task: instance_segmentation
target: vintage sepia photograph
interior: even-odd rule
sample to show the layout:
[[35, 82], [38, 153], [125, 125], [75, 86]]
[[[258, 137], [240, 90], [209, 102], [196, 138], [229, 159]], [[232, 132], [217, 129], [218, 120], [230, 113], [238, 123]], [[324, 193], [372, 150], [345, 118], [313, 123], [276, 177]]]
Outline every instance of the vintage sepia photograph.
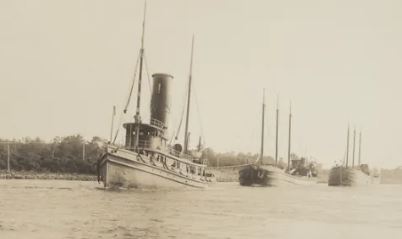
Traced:
[[402, 1], [391, 0], [115, 0], [0, 0], [0, 239], [128, 239], [147, 238], [208, 239], [355, 239], [402, 238]]

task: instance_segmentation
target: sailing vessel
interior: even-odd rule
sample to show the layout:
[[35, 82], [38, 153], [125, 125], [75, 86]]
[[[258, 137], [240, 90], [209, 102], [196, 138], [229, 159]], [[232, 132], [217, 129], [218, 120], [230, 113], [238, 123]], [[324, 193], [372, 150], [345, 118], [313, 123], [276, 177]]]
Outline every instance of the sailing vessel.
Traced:
[[264, 93], [262, 108], [262, 125], [261, 142], [260, 157], [255, 163], [239, 170], [239, 181], [241, 186], [251, 186], [255, 185], [264, 186], [279, 186], [285, 184], [307, 185], [317, 183], [317, 172], [313, 163], [308, 164], [304, 158], [291, 160], [291, 130], [292, 114], [290, 109], [289, 118], [289, 127], [288, 150], [288, 164], [287, 169], [283, 169], [278, 166], [278, 151], [279, 119], [279, 108], [277, 104], [276, 113], [276, 141], [275, 164], [271, 165], [267, 164], [263, 164], [264, 144], [264, 131], [265, 109], [265, 95]]
[[355, 148], [356, 134], [356, 130], [353, 131], [352, 167], [349, 167], [349, 138], [350, 130], [348, 126], [347, 135], [346, 156], [346, 160], [345, 165], [338, 165], [332, 168], [331, 169], [329, 174], [328, 183], [329, 186], [354, 186], [363, 185], [378, 184], [380, 181], [380, 177], [369, 170], [368, 164], [361, 164], [361, 131], [359, 134], [359, 144], [358, 163], [355, 167]]
[[[105, 187], [164, 188], [174, 188], [191, 187], [202, 188], [207, 186], [207, 182], [210, 181], [205, 171], [206, 166], [200, 156], [199, 152], [193, 151], [188, 149], [189, 135], [188, 131], [189, 111], [192, 75], [192, 64], [194, 41], [194, 37], [192, 44], [188, 91], [187, 108], [186, 129], [184, 143], [184, 147], [180, 144], [170, 145], [168, 142], [167, 132], [168, 128], [168, 118], [170, 110], [170, 87], [173, 76], [163, 73], [152, 74], [153, 82], [150, 109], [151, 116], [149, 124], [142, 122], [140, 113], [141, 101], [141, 91], [144, 51], [145, 7], [141, 42], [141, 46], [139, 54], [139, 67], [137, 101], [136, 112], [134, 118], [134, 122], [128, 122], [122, 125], [126, 130], [125, 143], [122, 147], [114, 144], [117, 134], [112, 142], [108, 145], [105, 153], [98, 162], [98, 180], [103, 182]], [[124, 113], [127, 112], [129, 98]], [[130, 97], [134, 84], [134, 82], [130, 92]]]
[[259, 157], [254, 164], [251, 164], [247, 166], [240, 169], [239, 172], [239, 181], [240, 185], [244, 186], [248, 186], [257, 185], [265, 186], [269, 185], [268, 176], [268, 171], [262, 168], [262, 165], [264, 153], [264, 142], [265, 110], [265, 89], [263, 92], [262, 115], [261, 138], [261, 142], [260, 153]]

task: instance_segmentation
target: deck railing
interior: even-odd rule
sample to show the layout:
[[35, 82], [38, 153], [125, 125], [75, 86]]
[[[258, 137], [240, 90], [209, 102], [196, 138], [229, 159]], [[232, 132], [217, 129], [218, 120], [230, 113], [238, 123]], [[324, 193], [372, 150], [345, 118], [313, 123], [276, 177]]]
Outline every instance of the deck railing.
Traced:
[[179, 155], [180, 158], [184, 158], [190, 160], [196, 159], [195, 158], [195, 157], [189, 154], [188, 154], [181, 152], [180, 152], [176, 150], [171, 146], [167, 146], [168, 149], [171, 154], [175, 155]]
[[150, 123], [152, 125], [157, 126], [157, 127], [162, 129], [166, 128], [165, 124], [163, 122], [153, 118], [151, 118]]
[[[160, 150], [163, 152], [168, 153], [177, 157], [189, 160], [191, 161], [197, 158], [190, 154], [180, 152], [176, 150], [171, 146], [167, 146], [165, 150]], [[149, 140], [140, 140], [138, 145], [138, 149], [144, 150], [149, 149], [151, 149], [151, 141]], [[136, 148], [134, 147], [124, 147], [125, 149], [130, 150], [136, 150]]]

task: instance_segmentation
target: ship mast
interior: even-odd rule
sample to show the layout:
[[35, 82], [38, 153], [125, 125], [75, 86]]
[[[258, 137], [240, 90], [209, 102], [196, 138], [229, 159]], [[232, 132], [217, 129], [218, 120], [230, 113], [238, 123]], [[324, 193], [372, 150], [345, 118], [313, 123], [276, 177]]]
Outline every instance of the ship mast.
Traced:
[[356, 134], [356, 130], [354, 127], [353, 136], [353, 148], [352, 153], [353, 151], [352, 158], [352, 168], [354, 168], [355, 158], [355, 148]]
[[142, 73], [144, 54], [144, 41], [145, 29], [146, 9], [146, 3], [145, 1], [142, 29], [141, 45], [140, 52], [139, 77], [138, 80], [137, 105], [136, 108], [136, 113], [134, 117], [135, 121], [136, 138], [134, 147], [138, 152], [139, 138], [141, 120], [140, 112], [141, 94]]
[[277, 99], [276, 116], [276, 143], [275, 148], [276, 146], [275, 155], [275, 166], [277, 166], [278, 162], [278, 138], [279, 122], [279, 99]]
[[360, 130], [359, 135], [359, 147], [358, 160], [358, 164], [360, 167], [361, 163], [361, 146], [362, 134]]
[[187, 105], [186, 120], [184, 136], [184, 153], [187, 153], [188, 151], [189, 135], [188, 128], [189, 124], [190, 106], [191, 93], [192, 75], [193, 58], [194, 42], [194, 34], [192, 40], [191, 57], [190, 62], [189, 77], [187, 99]]
[[291, 149], [291, 130], [292, 116], [292, 112], [291, 105], [290, 103], [289, 119], [289, 128], [288, 145], [288, 164], [287, 171], [291, 170], [290, 169], [290, 165]]
[[348, 168], [348, 164], [349, 150], [349, 126], [348, 124], [347, 136], [347, 140], [346, 155], [346, 168]]
[[263, 89], [263, 96], [262, 113], [262, 120], [261, 137], [261, 141], [260, 158], [260, 164], [261, 166], [263, 162], [264, 148], [264, 130], [265, 114], [265, 89]]

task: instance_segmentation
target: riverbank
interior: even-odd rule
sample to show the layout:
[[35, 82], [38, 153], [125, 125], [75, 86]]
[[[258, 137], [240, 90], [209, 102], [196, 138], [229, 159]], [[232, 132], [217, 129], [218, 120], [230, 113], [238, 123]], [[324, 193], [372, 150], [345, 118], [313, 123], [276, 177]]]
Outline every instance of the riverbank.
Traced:
[[86, 174], [82, 174], [60, 173], [41, 172], [21, 171], [13, 171], [10, 173], [5, 172], [7, 171], [0, 171], [0, 179], [28, 179], [49, 180], [64, 180], [85, 181], [96, 181], [98, 176]]

